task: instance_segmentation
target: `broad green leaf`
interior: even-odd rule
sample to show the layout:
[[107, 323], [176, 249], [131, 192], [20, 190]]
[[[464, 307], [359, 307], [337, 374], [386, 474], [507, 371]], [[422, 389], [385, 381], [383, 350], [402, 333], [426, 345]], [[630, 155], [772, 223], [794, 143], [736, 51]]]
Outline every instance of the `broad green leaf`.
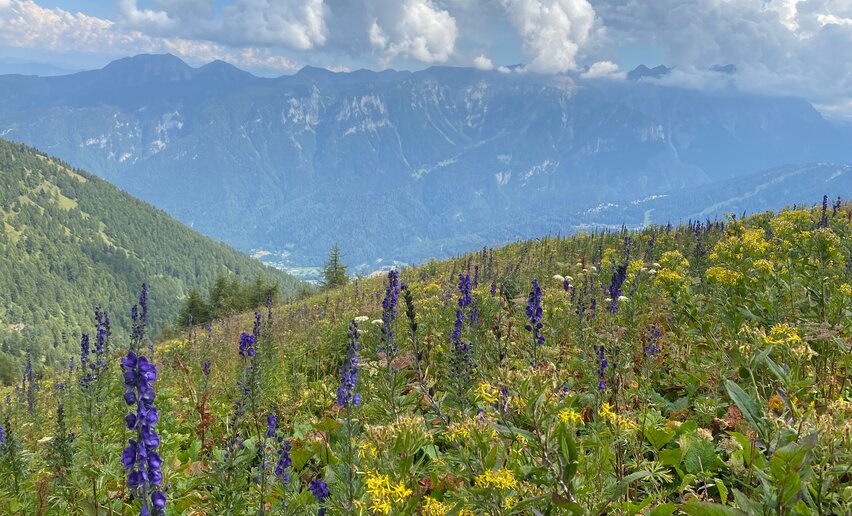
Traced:
[[746, 513], [734, 508], [718, 504], [708, 502], [692, 501], [679, 507], [681, 511], [691, 516], [747, 516]]
[[763, 430], [762, 415], [758, 405], [753, 398], [746, 393], [741, 387], [731, 380], [725, 380], [725, 386], [728, 394], [740, 410], [748, 423], [762, 436]]
[[672, 432], [652, 426], [647, 426], [644, 430], [644, 436], [655, 449], [660, 450], [668, 444], [675, 436], [675, 432]]

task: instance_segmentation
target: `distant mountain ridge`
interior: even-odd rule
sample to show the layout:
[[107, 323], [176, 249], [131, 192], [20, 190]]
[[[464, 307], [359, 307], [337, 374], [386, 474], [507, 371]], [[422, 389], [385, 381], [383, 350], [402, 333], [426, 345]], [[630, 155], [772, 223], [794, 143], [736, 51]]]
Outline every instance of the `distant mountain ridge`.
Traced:
[[618, 203], [702, 185], [790, 163], [852, 162], [852, 136], [827, 122], [806, 100], [786, 97], [769, 97], [726, 90], [705, 92], [661, 86], [648, 81], [585, 80], [580, 77], [439, 67], [416, 72], [358, 70], [347, 74], [309, 67], [292, 76], [261, 79], [220, 61], [194, 69], [173, 56], [146, 56], [122, 59], [102, 69], [58, 77], [0, 76], [0, 135], [38, 147], [92, 171], [204, 233], [247, 251], [263, 251], [265, 259], [291, 266], [319, 266], [332, 244], [339, 241], [348, 264], [368, 270], [396, 261], [409, 262], [466, 251], [470, 248], [585, 225], [584, 211], [603, 203]]
[[[302, 285], [295, 278], [264, 266], [255, 260], [189, 229], [159, 210], [130, 196], [98, 178], [22, 145], [0, 139], [0, 344], [0, 384], [10, 381], [9, 371], [23, 362], [25, 351], [31, 351], [34, 360], [64, 365], [72, 354], [79, 354], [80, 333], [92, 331], [94, 306], [131, 306], [145, 281], [149, 283], [151, 296], [158, 308], [150, 313], [150, 331], [154, 335], [177, 318], [182, 297], [193, 288], [206, 289], [220, 271], [230, 272], [247, 282], [259, 274], [278, 281], [282, 292], [291, 295]], [[130, 313], [110, 313], [116, 339], [125, 345]]]

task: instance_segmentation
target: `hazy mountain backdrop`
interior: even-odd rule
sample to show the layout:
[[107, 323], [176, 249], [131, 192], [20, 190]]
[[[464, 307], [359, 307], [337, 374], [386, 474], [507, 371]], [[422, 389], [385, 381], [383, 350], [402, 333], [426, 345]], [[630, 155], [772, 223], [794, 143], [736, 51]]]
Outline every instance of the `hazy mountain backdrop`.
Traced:
[[0, 76], [0, 136], [27, 143], [93, 172], [210, 236], [288, 267], [319, 266], [332, 243], [339, 241], [348, 263], [368, 271], [396, 260], [406, 262], [465, 251], [486, 244], [600, 223], [637, 225], [647, 221], [662, 222], [691, 215], [711, 216], [740, 207], [734, 201], [752, 186], [777, 209], [787, 202], [818, 201], [821, 194], [850, 195], [849, 169], [840, 168], [831, 185], [812, 183], [810, 170], [829, 178], [829, 165], [806, 167], [780, 181], [756, 174], [775, 167], [820, 162], [852, 163], [852, 134], [826, 121], [808, 102], [797, 98], [758, 96], [730, 90], [700, 91], [654, 85], [646, 78], [665, 75], [666, 69], [637, 69], [627, 81], [585, 80], [580, 77], [439, 67], [416, 72], [397, 71], [336, 73], [310, 67], [281, 78], [259, 78], [220, 61], [195, 69], [172, 55], [143, 55], [114, 62], [102, 69], [55, 77]]

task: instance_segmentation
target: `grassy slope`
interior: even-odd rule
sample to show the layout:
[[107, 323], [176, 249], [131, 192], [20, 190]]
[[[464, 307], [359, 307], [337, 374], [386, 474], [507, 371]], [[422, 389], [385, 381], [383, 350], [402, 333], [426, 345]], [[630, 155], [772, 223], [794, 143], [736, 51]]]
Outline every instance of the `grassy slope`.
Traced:
[[[844, 513], [850, 500], [852, 388], [850, 384], [852, 207], [846, 206], [820, 227], [820, 210], [760, 215], [728, 224], [558, 239], [548, 238], [401, 271], [413, 295], [418, 325], [412, 335], [401, 295], [393, 328], [399, 349], [389, 370], [378, 324], [363, 321], [358, 389], [364, 402], [350, 414], [334, 405], [338, 369], [346, 349], [348, 321], [356, 317], [381, 318], [384, 278], [365, 279], [327, 294], [275, 307], [271, 323], [265, 316], [256, 358], [257, 382], [238, 428], [247, 445], [228, 456], [239, 462], [228, 474], [224, 452], [240, 376], [246, 363], [236, 355], [240, 331], [251, 331], [252, 315], [220, 321], [211, 329], [157, 345], [159, 429], [170, 513], [257, 513], [262, 495], [274, 514], [307, 514], [320, 508], [308, 490], [308, 482], [322, 476], [330, 486], [330, 514], [347, 514], [350, 470], [355, 514], [370, 508], [376, 513], [407, 514], [530, 514], [560, 506], [560, 513], [632, 513], [651, 506], [660, 514], [738, 514], [733, 506], [756, 513]], [[38, 395], [34, 416], [27, 413], [25, 396], [12, 404], [10, 425], [24, 434], [27, 468], [16, 499], [7, 474], [0, 509], [19, 503], [33, 512], [39, 478], [54, 498], [53, 508], [92, 506], [87, 470], [86, 431], [79, 428], [84, 396], [72, 380], [62, 396], [79, 436], [69, 481], [55, 475], [47, 464], [57, 397], [54, 388]], [[97, 472], [99, 503], [120, 511], [123, 477], [118, 459], [123, 445], [121, 387], [115, 362], [104, 380], [105, 398]], [[476, 367], [469, 381], [458, 382], [450, 337], [457, 307], [457, 274], [478, 269], [480, 280], [472, 294], [479, 321], [461, 331]], [[271, 481], [262, 489], [255, 455], [270, 409], [278, 415], [281, 436], [292, 439], [291, 483]], [[527, 298], [533, 278], [542, 282], [544, 346], [535, 348], [525, 327]], [[613, 273], [627, 263], [622, 299], [613, 313], [607, 300]], [[570, 276], [574, 290], [565, 291], [556, 274]], [[202, 375], [201, 364], [213, 360], [209, 381]], [[267, 453], [273, 468], [278, 452], [270, 441]], [[492, 282], [504, 296], [491, 296]], [[601, 374], [601, 345], [607, 365]]]

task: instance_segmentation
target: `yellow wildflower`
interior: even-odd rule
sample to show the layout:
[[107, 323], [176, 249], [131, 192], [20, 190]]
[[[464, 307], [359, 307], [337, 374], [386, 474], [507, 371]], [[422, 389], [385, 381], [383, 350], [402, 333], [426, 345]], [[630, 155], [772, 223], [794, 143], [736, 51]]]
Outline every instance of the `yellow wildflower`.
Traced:
[[458, 442], [470, 438], [470, 431], [465, 425], [461, 424], [452, 424], [448, 429], [446, 433], [447, 436], [450, 441]]
[[389, 477], [386, 475], [375, 472], [368, 472], [366, 480], [367, 489], [371, 497], [371, 510], [376, 513], [381, 514], [390, 514], [393, 504], [403, 502], [412, 494], [412, 490], [407, 488], [404, 483], [391, 483]]
[[424, 498], [425, 501], [422, 507], [422, 516], [445, 516], [453, 507], [452, 505], [438, 501], [428, 496]]
[[852, 297], [852, 286], [848, 283], [844, 283], [840, 285], [839, 290], [841, 294], [848, 297]]
[[497, 402], [499, 394], [498, 389], [492, 386], [485, 382], [480, 382], [476, 390], [476, 393], [479, 398], [484, 401], [489, 405], [493, 405]]
[[784, 409], [784, 404], [778, 394], [773, 394], [768, 403], [768, 410], [775, 413], [780, 415]]
[[656, 275], [656, 282], [663, 284], [674, 286], [681, 284], [684, 280], [684, 276], [682, 274], [670, 269], [661, 269]]
[[772, 262], [766, 259], [759, 259], [754, 261], [752, 265], [754, 269], [766, 273], [770, 273], [773, 271], [774, 267]]
[[743, 280], [743, 275], [739, 272], [717, 266], [714, 266], [707, 269], [706, 274], [708, 280], [724, 286], [735, 286]]
[[482, 474], [477, 476], [474, 480], [477, 487], [484, 488], [509, 489], [513, 489], [517, 486], [517, 482], [512, 471], [506, 468], [502, 468], [498, 470], [487, 470]]
[[359, 452], [360, 456], [364, 458], [368, 458], [372, 457], [373, 458], [378, 456], [378, 450], [376, 446], [369, 442], [364, 442], [359, 445]]
[[607, 403], [603, 403], [598, 413], [602, 418], [615, 427], [630, 431], [638, 429], [638, 425], [629, 419], [621, 415], [614, 412], [611, 404]]
[[688, 260], [683, 255], [680, 251], [676, 250], [668, 251], [663, 254], [660, 260], [660, 264], [663, 268], [672, 269], [681, 269], [686, 268], [689, 264]]
[[769, 335], [765, 336], [764, 340], [767, 345], [792, 344], [799, 343], [801, 339], [796, 328], [790, 324], [784, 323], [778, 323], [770, 329]]
[[566, 408], [559, 413], [559, 417], [563, 422], [573, 424], [582, 424], [584, 420], [582, 415], [570, 408]]

